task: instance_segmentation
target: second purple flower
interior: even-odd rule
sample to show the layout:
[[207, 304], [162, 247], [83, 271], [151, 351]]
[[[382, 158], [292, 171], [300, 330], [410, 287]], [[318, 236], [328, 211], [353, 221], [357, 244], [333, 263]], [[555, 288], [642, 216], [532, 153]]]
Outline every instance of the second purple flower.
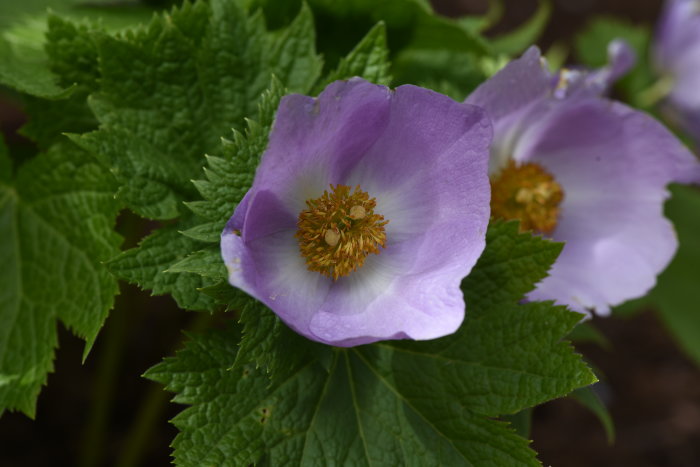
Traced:
[[698, 161], [666, 128], [646, 114], [600, 96], [607, 82], [620, 74], [622, 62], [630, 63], [629, 53], [619, 43], [611, 49], [614, 64], [597, 73], [565, 72], [552, 76], [546, 69], [538, 49], [533, 47], [478, 88], [466, 101], [485, 108], [492, 117], [495, 131], [490, 166], [492, 189], [492, 216], [520, 220], [522, 230], [531, 230], [565, 243], [565, 247], [546, 278], [527, 297], [533, 300], [553, 300], [581, 312], [608, 314], [610, 307], [645, 294], [654, 286], [657, 276], [667, 265], [676, 251], [677, 241], [672, 225], [663, 215], [663, 204], [668, 195], [666, 184], [698, 180]]

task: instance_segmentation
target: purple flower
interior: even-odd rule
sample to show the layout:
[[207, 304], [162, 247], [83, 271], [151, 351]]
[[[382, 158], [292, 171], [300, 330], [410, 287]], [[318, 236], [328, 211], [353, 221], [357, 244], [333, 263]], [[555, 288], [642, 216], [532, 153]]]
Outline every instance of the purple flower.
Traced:
[[664, 107], [666, 114], [692, 135], [696, 140], [700, 142], [700, 0], [671, 0], [666, 3], [658, 28], [654, 52], [656, 65], [663, 77], [661, 82], [667, 94]]
[[269, 142], [251, 187], [222, 233], [222, 255], [229, 271], [229, 282], [266, 304], [291, 328], [312, 340], [338, 346], [351, 346], [387, 339], [430, 339], [453, 333], [463, 321], [465, 306], [459, 282], [468, 274], [485, 246], [490, 194], [487, 167], [492, 130], [489, 120], [481, 108], [457, 102], [429, 90], [407, 85], [393, 91], [357, 78], [330, 84], [316, 99], [301, 95], [288, 95], [281, 101]]
[[[619, 74], [621, 65], [614, 63], [608, 68], [591, 74], [564, 72], [553, 76], [546, 70], [538, 49], [533, 47], [475, 90], [466, 102], [484, 107], [493, 119], [494, 135], [489, 171], [492, 184], [492, 216], [521, 219], [521, 229], [536, 231], [566, 244], [547, 277], [526, 298], [533, 300], [553, 300], [580, 312], [608, 313], [610, 307], [644, 294], [655, 284], [656, 276], [666, 267], [678, 247], [672, 224], [663, 215], [663, 203], [669, 195], [665, 187], [669, 182], [696, 180], [699, 172], [697, 161], [667, 129], [646, 114], [600, 96], [604, 82]], [[628, 53], [616, 46], [611, 48], [612, 58], [629, 62]]]

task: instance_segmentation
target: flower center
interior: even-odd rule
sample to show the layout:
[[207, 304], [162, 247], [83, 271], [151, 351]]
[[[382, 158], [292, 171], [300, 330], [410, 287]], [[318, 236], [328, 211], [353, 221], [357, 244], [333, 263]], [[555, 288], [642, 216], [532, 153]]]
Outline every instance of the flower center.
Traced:
[[309, 270], [318, 272], [335, 280], [352, 272], [361, 267], [370, 253], [380, 254], [379, 246], [385, 247], [386, 235], [384, 226], [388, 223], [383, 216], [374, 213], [376, 200], [360, 189], [359, 184], [352, 192], [350, 187], [342, 185], [330, 185], [331, 192], [326, 190], [319, 198], [307, 200], [307, 209], [300, 212], [297, 224], [298, 229], [295, 235], [299, 243], [299, 247]]
[[561, 187], [550, 173], [536, 163], [527, 163], [519, 166], [511, 159], [507, 166], [493, 177], [491, 181], [492, 190], [491, 209], [493, 217], [505, 219], [520, 219], [520, 231], [534, 231], [545, 234], [551, 234], [556, 227], [559, 213], [559, 206], [563, 199], [564, 193]]

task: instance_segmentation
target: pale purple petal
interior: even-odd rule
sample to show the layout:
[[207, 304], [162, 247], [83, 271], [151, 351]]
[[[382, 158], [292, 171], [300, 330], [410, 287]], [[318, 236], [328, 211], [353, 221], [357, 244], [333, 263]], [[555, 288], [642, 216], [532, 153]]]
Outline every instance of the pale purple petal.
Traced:
[[317, 99], [301, 95], [290, 95], [283, 98], [280, 104], [265, 155], [257, 170], [253, 190], [265, 189], [274, 192], [290, 210], [297, 213], [305, 207], [305, 201], [319, 196], [331, 184], [336, 184], [346, 176], [348, 171], [365, 153], [383, 132], [388, 120], [391, 92], [388, 88], [377, 86], [360, 79], [353, 79], [346, 81], [337, 81], [328, 86]]
[[657, 64], [666, 69], [674, 69], [677, 64], [682, 61], [690, 49], [696, 48], [700, 42], [700, 3], [696, 0], [668, 0], [665, 4], [658, 27], [654, 53]]
[[700, 3], [696, 0], [671, 0], [666, 3], [658, 28], [654, 50], [654, 57], [657, 69], [665, 80], [670, 80], [671, 85], [670, 92], [664, 103], [666, 110], [671, 118], [677, 120], [679, 124], [698, 140], [700, 140], [700, 87]]
[[491, 78], [483, 83], [467, 98], [465, 102], [482, 107], [488, 112], [494, 126], [494, 135], [498, 135], [493, 142], [492, 156], [489, 162], [489, 173], [493, 174], [502, 168], [512, 154], [523, 133], [528, 129], [527, 122], [537, 119], [543, 99], [553, 93], [552, 76], [546, 68], [538, 48], [530, 47], [521, 57], [512, 61]]
[[566, 68], [559, 71], [556, 76], [555, 87], [553, 94], [555, 98], [562, 99], [583, 95], [596, 96], [601, 96], [608, 93], [613, 84], [633, 67], [636, 61], [636, 56], [634, 51], [626, 41], [617, 38], [608, 44], [608, 64], [602, 68], [590, 70], [582, 67], [572, 68]]
[[621, 104], [591, 98], [569, 101], [552, 112], [544, 126], [539, 143], [532, 146], [525, 160], [535, 162], [546, 168], [564, 188], [565, 194], [558, 225], [552, 236], [556, 240], [566, 242], [564, 250], [546, 278], [528, 298], [533, 299], [553, 299], [578, 311], [592, 309], [604, 314], [613, 306], [645, 294], [654, 286], [657, 275], [667, 266], [677, 247], [677, 241], [671, 225], [663, 216], [663, 204], [668, 195], [665, 187], [668, 183], [680, 180], [698, 168], [695, 159], [666, 129], [653, 119]]
[[549, 94], [552, 89], [551, 75], [547, 70], [538, 48], [533, 46], [528, 49], [521, 57], [512, 61], [491, 78], [483, 83], [467, 98], [465, 102], [488, 109], [492, 120], [497, 121], [509, 117], [514, 113], [522, 109], [534, 101]]
[[[341, 297], [336, 293], [336, 300], [327, 302], [321, 310], [312, 317], [311, 326], [312, 332], [320, 339], [341, 346], [351, 346], [380, 340], [409, 338], [416, 340], [431, 339], [454, 333], [463, 322], [465, 305], [460, 286], [462, 271], [453, 270], [438, 274], [424, 274], [401, 277], [391, 285], [389, 289], [373, 294], [375, 299], [369, 302], [363, 294], [372, 288], [371, 286], [348, 287], [344, 292], [351, 297]], [[347, 308], [346, 301], [366, 306], [361, 313], [342, 314], [332, 308], [333, 303], [342, 303]], [[354, 280], [352, 286], [359, 285]]]
[[614, 83], [628, 72], [634, 65], [636, 61], [636, 56], [634, 51], [626, 41], [617, 39], [610, 42], [608, 46], [608, 65], [600, 69], [588, 73], [584, 80], [583, 86], [589, 92], [601, 95], [607, 93], [610, 88]]

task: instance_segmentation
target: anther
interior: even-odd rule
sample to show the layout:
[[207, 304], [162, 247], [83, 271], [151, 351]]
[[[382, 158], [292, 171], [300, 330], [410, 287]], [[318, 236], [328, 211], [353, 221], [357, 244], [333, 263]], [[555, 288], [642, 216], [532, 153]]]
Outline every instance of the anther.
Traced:
[[331, 229], [327, 229], [324, 235], [324, 240], [329, 246], [334, 247], [337, 245], [340, 239], [340, 234], [334, 230]]
[[362, 219], [367, 216], [366, 215], [366, 210], [360, 205], [354, 205], [356, 206], [352, 206], [349, 212], [349, 217], [354, 220], [358, 220]]

